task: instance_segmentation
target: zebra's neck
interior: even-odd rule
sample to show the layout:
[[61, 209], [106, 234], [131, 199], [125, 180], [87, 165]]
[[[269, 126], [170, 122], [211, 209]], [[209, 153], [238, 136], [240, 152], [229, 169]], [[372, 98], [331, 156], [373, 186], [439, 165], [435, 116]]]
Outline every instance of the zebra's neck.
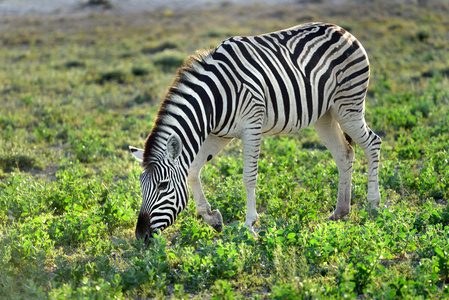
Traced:
[[218, 114], [215, 110], [217, 100], [219, 101], [223, 97], [218, 90], [218, 88], [211, 75], [213, 67], [209, 66], [205, 61], [209, 56], [209, 52], [205, 53], [201, 53], [199, 57], [190, 57], [187, 61], [178, 71], [177, 76], [159, 110], [155, 124], [145, 144], [144, 161], [144, 166], [150, 164], [152, 160], [159, 160], [164, 154], [166, 142], [172, 134], [178, 134], [182, 143], [182, 153], [180, 159], [180, 163], [184, 165], [186, 172], [197, 155], [205, 139], [216, 125], [217, 120], [214, 117]]

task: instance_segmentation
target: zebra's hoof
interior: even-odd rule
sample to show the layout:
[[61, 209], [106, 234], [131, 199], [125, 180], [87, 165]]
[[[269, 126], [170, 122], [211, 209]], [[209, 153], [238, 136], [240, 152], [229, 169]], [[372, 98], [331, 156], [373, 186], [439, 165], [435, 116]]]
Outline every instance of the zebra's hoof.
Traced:
[[251, 226], [252, 227], [248, 227], [248, 230], [251, 235], [253, 235], [253, 237], [257, 237], [257, 235], [253, 227]]
[[339, 213], [335, 211], [328, 219], [331, 221], [337, 221], [341, 220], [344, 216], [348, 215], [349, 211], [347, 212], [341, 212]]
[[221, 232], [223, 229], [223, 225], [221, 224], [217, 224], [212, 226], [214, 230], [218, 231], [216, 232]]
[[213, 210], [211, 214], [216, 221], [216, 223], [211, 225], [217, 232], [221, 232], [223, 229], [223, 222], [221, 213], [217, 210]]
[[328, 217], [328, 220], [333, 221], [337, 221], [338, 220], [333, 213], [332, 215]]

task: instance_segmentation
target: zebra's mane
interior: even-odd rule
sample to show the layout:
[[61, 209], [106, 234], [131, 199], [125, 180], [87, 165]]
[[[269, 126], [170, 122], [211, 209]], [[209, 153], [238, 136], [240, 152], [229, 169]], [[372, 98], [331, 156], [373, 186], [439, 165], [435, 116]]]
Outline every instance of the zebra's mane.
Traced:
[[151, 160], [155, 158], [154, 156], [162, 153], [157, 153], [158, 151], [154, 148], [157, 148], [158, 141], [157, 141], [161, 126], [163, 123], [163, 119], [167, 111], [167, 104], [170, 98], [175, 92], [180, 84], [188, 79], [187, 78], [188, 74], [195, 71], [200, 66], [205, 63], [205, 60], [213, 54], [214, 49], [209, 48], [201, 50], [197, 50], [195, 55], [190, 55], [178, 69], [175, 77], [170, 86], [166, 95], [159, 108], [154, 126], [153, 127], [145, 142], [142, 165], [146, 169], [149, 169]]
[[214, 49], [208, 48], [196, 51], [196, 55], [190, 55], [183, 63], [179, 69], [178, 67], [177, 73], [175, 77], [170, 86], [169, 91], [166, 96], [164, 100], [169, 98], [174, 90], [179, 84], [181, 82], [185, 79], [187, 73], [193, 71], [198, 66], [204, 63], [207, 58], [212, 54], [213, 50]]

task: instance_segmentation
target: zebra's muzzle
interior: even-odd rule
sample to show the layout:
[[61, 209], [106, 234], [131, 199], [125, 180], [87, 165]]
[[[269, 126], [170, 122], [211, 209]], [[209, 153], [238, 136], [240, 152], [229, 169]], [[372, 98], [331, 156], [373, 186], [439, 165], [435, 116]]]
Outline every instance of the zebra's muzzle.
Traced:
[[152, 236], [153, 232], [151, 227], [152, 225], [149, 214], [147, 213], [140, 213], [138, 219], [135, 232], [136, 239], [143, 239], [147, 247], [150, 243]]

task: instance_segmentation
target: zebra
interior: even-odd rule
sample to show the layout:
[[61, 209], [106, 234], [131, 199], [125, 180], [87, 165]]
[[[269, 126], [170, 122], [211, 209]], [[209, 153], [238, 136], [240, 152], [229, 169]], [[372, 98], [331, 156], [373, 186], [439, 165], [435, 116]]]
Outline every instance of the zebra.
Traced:
[[320, 139], [333, 156], [339, 172], [339, 178], [336, 208], [329, 219], [337, 220], [348, 214], [350, 210], [352, 167], [355, 153], [350, 140], [361, 147], [368, 162], [368, 186], [367, 199], [372, 208], [378, 208], [381, 199], [378, 184], [378, 173], [381, 139], [367, 125], [365, 119], [365, 97], [368, 85], [370, 68], [366, 51], [354, 36], [339, 26], [325, 23], [307, 23], [283, 30], [256, 36], [237, 36], [224, 40], [216, 49], [199, 51], [188, 58], [180, 68], [160, 107], [153, 127], [145, 142], [144, 149], [129, 147], [135, 158], [141, 162], [144, 170], [140, 177], [143, 199], [137, 222], [135, 233], [137, 239], [143, 239], [147, 245], [152, 236], [170, 226], [189, 202], [188, 178], [197, 211], [209, 225], [219, 232], [223, 229], [223, 221], [220, 211], [212, 209], [204, 194], [200, 180], [201, 168], [235, 138], [241, 138], [244, 158], [243, 179], [247, 197], [247, 211], [244, 225], [254, 234], [254, 225], [258, 218], [255, 192], [258, 170], [258, 162], [262, 135], [295, 133], [312, 125]]

